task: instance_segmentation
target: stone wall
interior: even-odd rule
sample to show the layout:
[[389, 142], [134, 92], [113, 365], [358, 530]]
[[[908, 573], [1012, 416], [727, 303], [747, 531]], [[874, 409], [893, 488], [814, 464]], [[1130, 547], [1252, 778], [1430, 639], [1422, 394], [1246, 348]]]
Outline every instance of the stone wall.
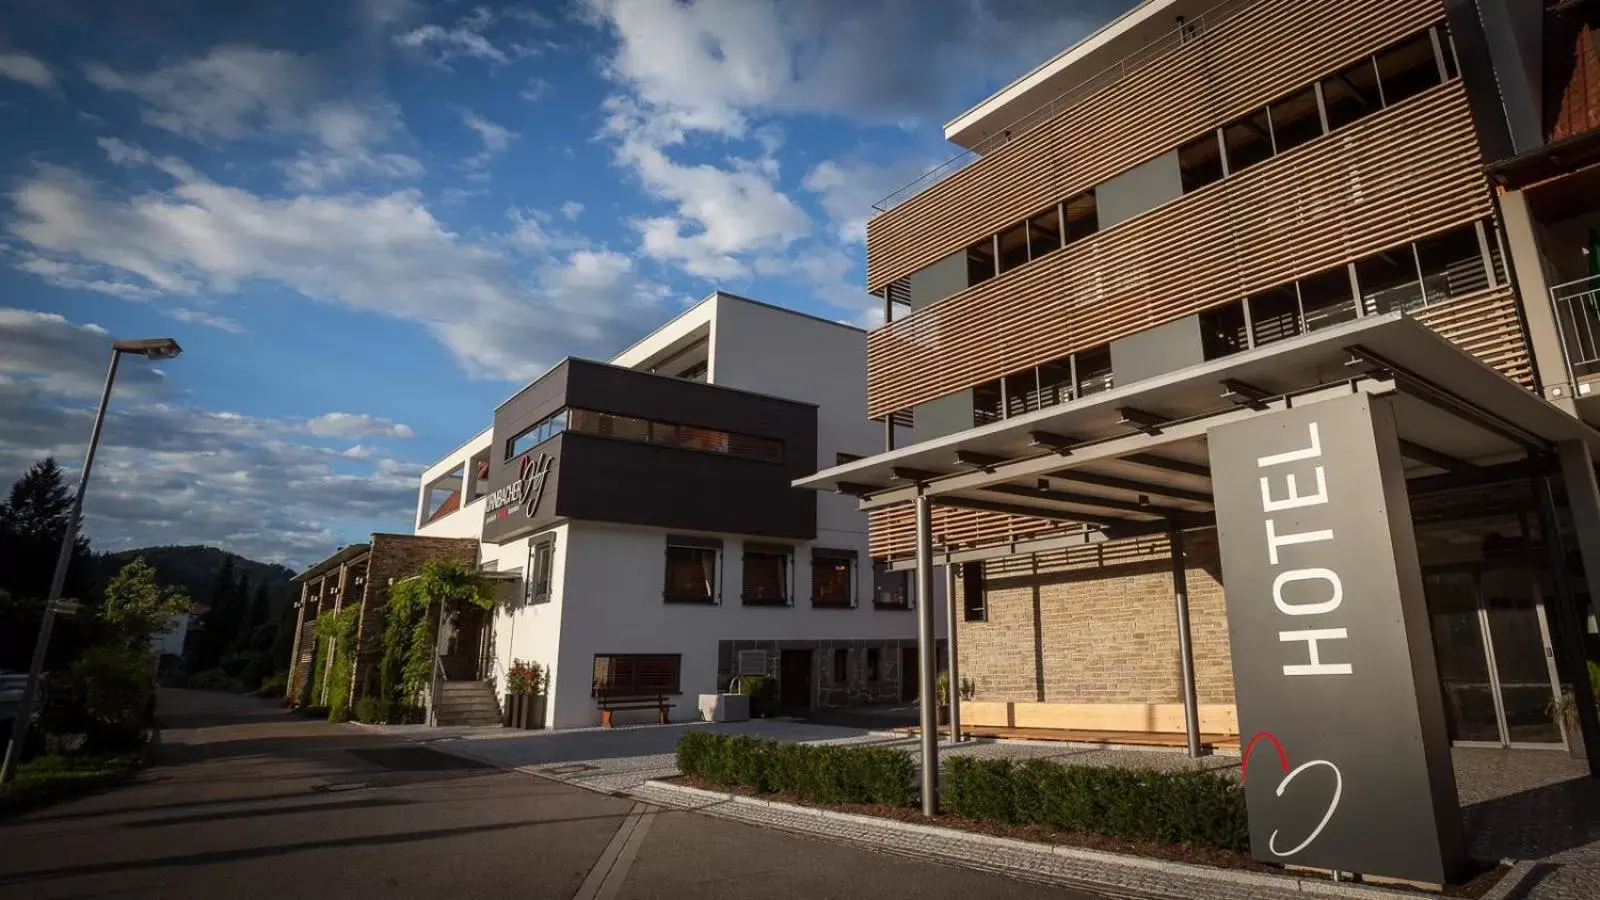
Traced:
[[[959, 623], [961, 675], [975, 681], [977, 700], [1064, 702], [1182, 702], [1170, 552], [1164, 537], [1116, 542], [985, 563], [987, 621]], [[1230, 650], [1215, 530], [1187, 533], [1185, 556], [1198, 698], [1201, 703], [1234, 703]]]
[[[783, 650], [812, 650], [811, 693], [813, 708], [827, 708], [898, 703], [902, 696], [902, 678], [909, 677], [914, 681], [918, 674], [914, 668], [908, 673], [903, 671], [902, 658], [907, 649], [914, 651], [917, 645], [916, 639], [827, 639], [823, 640], [719, 640], [718, 685], [727, 686], [737, 669], [736, 662], [740, 651], [761, 650], [766, 653], [766, 673], [781, 680], [781, 654]], [[846, 654], [846, 677], [842, 680], [835, 678], [835, 657], [840, 650]], [[877, 654], [877, 678], [870, 678], [869, 655], [874, 649]], [[946, 658], [946, 644], [940, 639], [938, 650], [941, 669]]]
[[372, 535], [370, 555], [366, 566], [361, 618], [358, 625], [357, 656], [351, 688], [354, 696], [362, 692], [358, 689], [367, 679], [377, 679], [377, 667], [383, 657], [382, 634], [384, 623], [383, 611], [388, 599], [389, 582], [419, 574], [424, 563], [437, 558], [476, 567], [479, 543], [473, 538], [447, 538], [378, 533]]

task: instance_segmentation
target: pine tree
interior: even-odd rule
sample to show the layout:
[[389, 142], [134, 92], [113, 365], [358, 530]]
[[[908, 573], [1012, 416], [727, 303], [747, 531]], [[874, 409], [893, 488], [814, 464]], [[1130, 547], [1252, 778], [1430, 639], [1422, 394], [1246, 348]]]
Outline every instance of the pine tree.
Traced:
[[248, 618], [248, 630], [252, 632], [264, 625], [268, 624], [271, 616], [270, 601], [267, 584], [264, 583], [257, 585], [250, 606], [250, 610]]
[[226, 648], [229, 636], [225, 631], [227, 614], [225, 610], [236, 585], [232, 556], [225, 556], [221, 567], [214, 578], [208, 600], [208, 609], [200, 619], [199, 630], [189, 642], [188, 668], [191, 673], [216, 668]]
[[[0, 504], [0, 558], [8, 561], [0, 570], [0, 587], [17, 598], [42, 598], [47, 595], [61, 543], [71, 518], [73, 498], [60, 468], [51, 457], [33, 465], [12, 487], [6, 501]], [[84, 599], [91, 575], [88, 539], [80, 534], [75, 541], [63, 594], [66, 598]]]

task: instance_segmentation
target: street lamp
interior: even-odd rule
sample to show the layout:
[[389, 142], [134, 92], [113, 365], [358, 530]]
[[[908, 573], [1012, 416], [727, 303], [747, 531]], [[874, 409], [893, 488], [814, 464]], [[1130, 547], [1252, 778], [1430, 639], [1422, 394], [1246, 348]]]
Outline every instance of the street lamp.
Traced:
[[0, 786], [11, 784], [23, 749], [52, 628], [76, 538], [86, 488], [120, 357], [124, 354], [140, 355], [152, 360], [172, 359], [181, 353], [181, 347], [172, 338], [115, 341], [109, 368], [93, 425], [70, 516], [67, 523], [33, 652], [29, 674], [22, 693], [0, 773]]

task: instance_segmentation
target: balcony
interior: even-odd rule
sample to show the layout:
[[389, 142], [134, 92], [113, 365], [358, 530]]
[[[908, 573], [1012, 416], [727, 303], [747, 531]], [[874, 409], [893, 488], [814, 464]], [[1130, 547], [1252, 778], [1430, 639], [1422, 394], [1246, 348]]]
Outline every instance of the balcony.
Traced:
[[1592, 276], [1553, 286], [1550, 292], [1557, 325], [1565, 355], [1569, 380], [1579, 394], [1586, 394], [1585, 384], [1600, 379], [1600, 276]]

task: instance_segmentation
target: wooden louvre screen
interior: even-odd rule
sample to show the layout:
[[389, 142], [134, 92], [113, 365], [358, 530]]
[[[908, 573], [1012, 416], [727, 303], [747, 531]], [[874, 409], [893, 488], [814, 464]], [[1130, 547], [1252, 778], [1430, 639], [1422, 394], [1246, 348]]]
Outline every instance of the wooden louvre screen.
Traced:
[[[932, 532], [936, 541], [942, 540], [948, 546], [1000, 543], [1050, 532], [1076, 528], [1076, 524], [993, 512], [936, 506], [932, 512]], [[876, 559], [904, 557], [915, 553], [915, 524], [912, 505], [905, 505], [870, 511], [869, 516], [869, 553]]]
[[681, 656], [676, 654], [623, 654], [619, 655], [596, 655], [594, 659], [594, 693], [607, 695], [642, 695], [678, 693]]
[[868, 416], [874, 418], [1247, 296], [1422, 237], [1488, 217], [1492, 209], [1464, 91], [1457, 80], [1370, 116], [1340, 132], [1281, 155], [1049, 255], [1036, 262], [953, 295], [872, 332], [868, 339]]
[[1062, 110], [1059, 114], [888, 211], [870, 219], [867, 228], [867, 288], [874, 292], [955, 250], [1179, 145], [1445, 18], [1441, 0], [1257, 0], [1206, 26], [1200, 39], [1179, 44]]
[[776, 605], [786, 605], [788, 601], [788, 582], [787, 571], [790, 558], [787, 550], [763, 549], [747, 549], [743, 559], [743, 576], [742, 597], [745, 604]]

